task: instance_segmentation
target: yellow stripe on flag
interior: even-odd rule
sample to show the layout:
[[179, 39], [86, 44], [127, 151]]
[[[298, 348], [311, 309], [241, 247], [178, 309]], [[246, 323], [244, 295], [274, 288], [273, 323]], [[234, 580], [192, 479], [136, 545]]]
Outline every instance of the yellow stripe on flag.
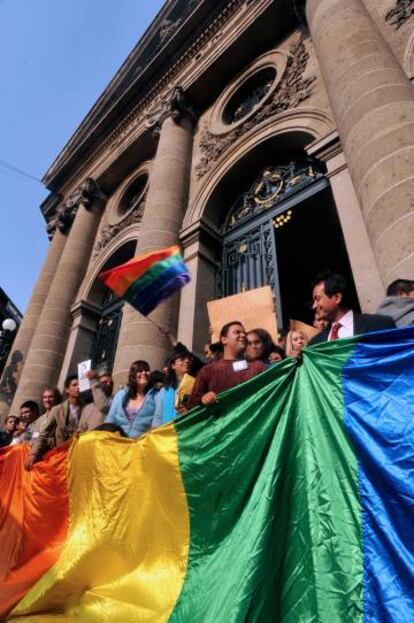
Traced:
[[17, 605], [8, 620], [43, 623], [52, 620], [69, 622], [78, 618], [85, 622], [102, 623], [106, 621], [124, 623], [132, 621], [161, 623], [168, 620], [181, 590], [186, 572], [189, 546], [189, 514], [179, 466], [177, 440], [174, 426], [170, 425], [154, 431], [135, 441], [102, 432], [86, 433], [72, 443], [69, 462], [69, 486], [70, 520], [68, 537], [59, 559]]

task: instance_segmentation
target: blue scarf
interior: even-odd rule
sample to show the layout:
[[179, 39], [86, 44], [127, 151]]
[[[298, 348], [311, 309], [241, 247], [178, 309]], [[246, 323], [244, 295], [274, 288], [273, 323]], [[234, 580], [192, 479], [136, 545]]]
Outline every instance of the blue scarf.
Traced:
[[162, 423], [165, 424], [176, 418], [175, 401], [176, 389], [169, 387], [164, 387], [163, 390], [162, 415]]

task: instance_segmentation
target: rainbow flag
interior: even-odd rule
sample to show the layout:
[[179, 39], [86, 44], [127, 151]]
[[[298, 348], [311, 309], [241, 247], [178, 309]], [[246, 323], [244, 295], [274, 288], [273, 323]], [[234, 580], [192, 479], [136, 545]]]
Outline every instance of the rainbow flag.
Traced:
[[190, 276], [181, 254], [178, 246], [173, 246], [168, 248], [135, 257], [127, 262], [112, 269], [103, 272], [98, 276], [105, 284], [110, 289], [120, 298], [125, 300], [144, 315], [147, 315], [158, 306], [160, 302], [185, 285], [190, 281]]
[[14, 447], [3, 452], [0, 492], [0, 606], [7, 621], [23, 623], [71, 622], [79, 620], [92, 623], [164, 622], [185, 623], [238, 623], [242, 621], [289, 623], [407, 623], [414, 620], [414, 327], [317, 345], [304, 351], [302, 365], [288, 358], [245, 384], [223, 393], [215, 407], [199, 408], [135, 441], [99, 431], [86, 433], [53, 451], [29, 473], [22, 468], [26, 449]]

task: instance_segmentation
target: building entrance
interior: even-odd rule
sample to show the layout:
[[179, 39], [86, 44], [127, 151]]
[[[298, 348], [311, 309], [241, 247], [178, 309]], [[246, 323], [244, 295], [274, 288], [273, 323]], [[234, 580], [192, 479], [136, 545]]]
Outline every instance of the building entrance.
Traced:
[[279, 328], [286, 327], [292, 318], [312, 324], [313, 314], [311, 307], [311, 283], [318, 272], [328, 269], [338, 271], [348, 279], [356, 310], [359, 306], [345, 244], [328, 180], [324, 175], [321, 165], [307, 160], [275, 167], [271, 166], [265, 168], [249, 189], [240, 195], [230, 210], [224, 233], [222, 258], [217, 277], [217, 296], [222, 297], [269, 284], [274, 294]]

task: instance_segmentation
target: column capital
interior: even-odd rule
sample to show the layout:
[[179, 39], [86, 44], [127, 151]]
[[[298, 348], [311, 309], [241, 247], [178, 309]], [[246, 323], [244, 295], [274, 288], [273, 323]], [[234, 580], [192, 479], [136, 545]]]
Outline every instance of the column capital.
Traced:
[[81, 185], [63, 201], [61, 205], [58, 207], [54, 216], [48, 223], [46, 228], [49, 239], [53, 239], [54, 233], [58, 230], [64, 234], [68, 233], [76, 215], [78, 209], [81, 204], [88, 210], [92, 207], [93, 199], [104, 197], [94, 179], [87, 176]]
[[178, 124], [185, 118], [193, 122], [195, 120], [196, 116], [194, 111], [188, 103], [186, 95], [182, 87], [177, 85], [172, 88], [169, 94], [161, 103], [159, 108], [148, 116], [146, 120], [146, 127], [152, 132], [156, 134], [160, 132], [163, 122], [168, 118], [172, 118], [174, 122]]

